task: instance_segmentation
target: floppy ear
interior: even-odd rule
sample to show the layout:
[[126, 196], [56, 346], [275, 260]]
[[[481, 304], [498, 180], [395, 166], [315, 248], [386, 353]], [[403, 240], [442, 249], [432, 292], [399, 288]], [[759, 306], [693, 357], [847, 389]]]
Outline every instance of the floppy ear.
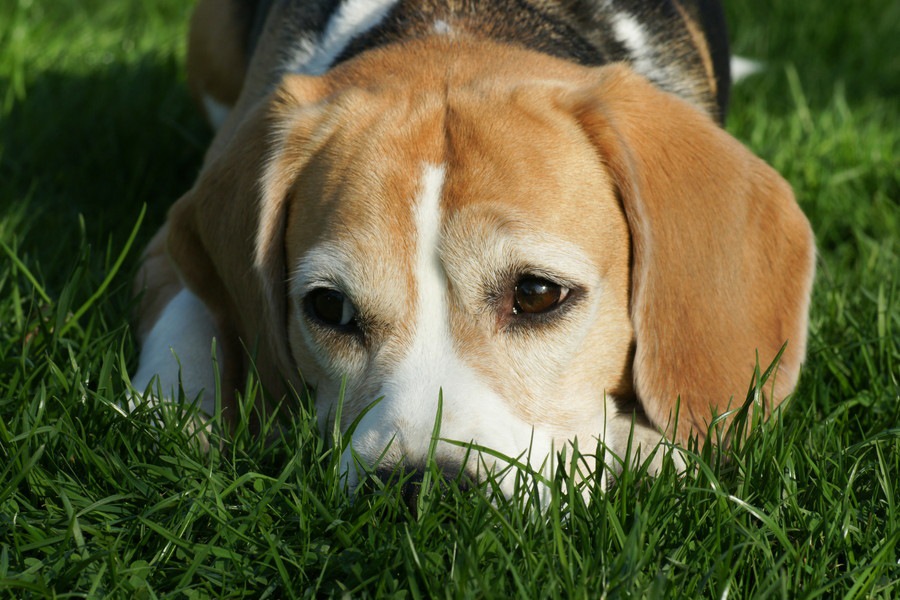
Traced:
[[[615, 180], [632, 236], [632, 281], [631, 312], [636, 341], [633, 371], [634, 389], [651, 421], [670, 432], [677, 425], [676, 438], [684, 443], [692, 433], [704, 439], [713, 415], [742, 405], [757, 361], [764, 371], [786, 343], [778, 368], [767, 384], [764, 410], [770, 410], [794, 389], [806, 348], [808, 308], [816, 255], [812, 232], [786, 181], [706, 116], [676, 97], [660, 91], [622, 66], [600, 68], [602, 83], [581, 101], [576, 114]], [[674, 422], [679, 397], [678, 422]]]
[[213, 315], [222, 338], [217, 341], [224, 354], [223, 394], [230, 401], [235, 389], [241, 388], [248, 370], [255, 364], [262, 385], [277, 402], [296, 378], [287, 343], [284, 249], [284, 228], [291, 187], [303, 160], [294, 143], [308, 120], [303, 118], [303, 107], [315, 101], [319, 86], [315, 78], [291, 77], [279, 90], [253, 107], [224, 142], [217, 140], [193, 188], [173, 205], [168, 216], [167, 248], [184, 284], [200, 298]]

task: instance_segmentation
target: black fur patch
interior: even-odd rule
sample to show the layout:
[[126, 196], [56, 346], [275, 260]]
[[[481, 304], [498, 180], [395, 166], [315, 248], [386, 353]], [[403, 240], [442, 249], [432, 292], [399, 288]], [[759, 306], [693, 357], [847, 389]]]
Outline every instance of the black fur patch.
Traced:
[[[372, 48], [434, 34], [434, 22], [444, 21], [456, 32], [520, 46], [588, 66], [597, 66], [613, 62], [626, 62], [660, 88], [683, 97], [722, 121], [726, 110], [730, 83], [727, 33], [720, 3], [716, 0], [399, 0], [379, 24], [352, 40], [334, 62], [345, 61]], [[248, 51], [252, 53], [271, 7], [277, 4], [286, 8], [287, 22], [278, 24], [298, 37], [312, 34], [314, 38], [325, 30], [331, 17], [341, 5], [341, 0], [233, 0], [243, 7], [248, 24]], [[717, 87], [710, 90], [702, 58], [694, 46], [676, 1], [700, 27], [711, 51]], [[616, 20], [626, 18], [640, 26], [646, 45], [634, 53], [616, 34]]]

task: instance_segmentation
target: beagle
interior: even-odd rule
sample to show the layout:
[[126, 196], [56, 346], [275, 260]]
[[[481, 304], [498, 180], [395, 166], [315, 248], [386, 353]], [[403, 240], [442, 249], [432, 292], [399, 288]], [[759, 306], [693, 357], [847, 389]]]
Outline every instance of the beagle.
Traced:
[[808, 307], [814, 268], [814, 237], [785, 180], [722, 129], [730, 85], [727, 42], [721, 8], [712, 0], [305, 0], [199, 0], [191, 25], [187, 67], [191, 91], [217, 130], [194, 187], [176, 202], [148, 249], [138, 278], [140, 366], [132, 382], [139, 391], [155, 388], [171, 401], [180, 389], [212, 414], [219, 384], [226, 418], [235, 418], [234, 393], [252, 370], [273, 402], [312, 387], [322, 430], [357, 425], [343, 462], [351, 487], [369, 470], [422, 468], [431, 453], [444, 472], [478, 478], [514, 459], [542, 473], [570, 443], [593, 450], [598, 440], [622, 454], [631, 440], [648, 452], [664, 439], [704, 438], [713, 417], [742, 404], [757, 364], [766, 368], [785, 347], [759, 405], [768, 412], [794, 389], [805, 353]]

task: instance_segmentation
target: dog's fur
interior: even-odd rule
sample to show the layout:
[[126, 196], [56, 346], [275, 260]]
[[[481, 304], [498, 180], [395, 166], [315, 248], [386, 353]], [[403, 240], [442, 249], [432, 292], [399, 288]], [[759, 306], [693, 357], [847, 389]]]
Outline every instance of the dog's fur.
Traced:
[[[141, 391], [157, 376], [166, 395], [180, 382], [188, 398], [203, 393], [203, 407], [212, 411], [211, 341], [215, 337], [228, 418], [235, 415], [229, 401], [253, 368], [274, 401], [311, 385], [323, 428], [331, 425], [343, 385], [342, 427], [346, 428], [378, 398], [384, 398], [360, 419], [352, 449], [366, 468], [420, 467], [427, 458], [441, 391], [442, 418], [436, 458], [448, 472], [493, 469], [503, 462], [445, 440], [474, 443], [541, 468], [571, 440], [591, 449], [598, 438], [622, 453], [634, 425], [635, 442], [652, 448], [666, 432], [677, 441], [704, 435], [713, 416], [742, 403], [756, 364], [765, 368], [787, 344], [760, 408], [768, 411], [794, 389], [805, 352], [808, 304], [814, 264], [813, 237], [786, 181], [720, 128], [728, 98], [728, 54], [720, 8], [711, 1], [393, 0], [293, 1], [200, 0], [192, 23], [188, 62], [191, 90], [218, 129], [195, 186], [173, 206], [166, 224], [150, 244], [139, 280], [141, 364], [133, 382]], [[516, 299], [531, 277], [557, 290], [563, 299], [543, 312], [525, 312]], [[315, 299], [325, 289], [343, 293], [339, 323], [324, 321]], [[357, 477], [349, 449], [344, 460], [352, 484]]]

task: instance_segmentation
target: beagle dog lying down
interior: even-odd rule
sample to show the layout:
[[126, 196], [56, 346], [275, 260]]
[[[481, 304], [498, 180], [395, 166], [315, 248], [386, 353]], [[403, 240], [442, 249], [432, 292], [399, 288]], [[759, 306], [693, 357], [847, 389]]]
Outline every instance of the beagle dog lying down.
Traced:
[[[815, 249], [810, 228], [784, 179], [721, 128], [729, 87], [727, 42], [720, 7], [712, 0], [408, 0], [200, 0], [192, 22], [188, 60], [190, 87], [217, 130], [195, 185], [172, 207], [167, 222], [149, 245], [139, 277], [141, 357], [135, 387], [159, 389], [166, 399], [201, 396], [201, 408], [213, 413], [216, 353], [226, 418], [235, 418], [234, 395], [253, 369], [273, 402], [311, 386], [324, 431], [339, 413], [343, 430], [362, 415], [343, 461], [352, 487], [359, 481], [358, 469], [421, 468], [429, 454], [440, 397], [442, 418], [434, 458], [450, 476], [461, 471], [472, 477], [506, 466], [500, 455], [528, 462], [539, 472], [572, 440], [592, 452], [598, 439], [623, 454], [630, 435], [648, 451], [666, 436], [677, 442], [706, 434], [713, 416], [742, 404], [757, 364], [765, 369], [785, 345], [776, 373], [766, 385], [763, 410], [769, 410], [793, 390], [804, 355]], [[466, 442], [495, 452], [468, 452]]]

